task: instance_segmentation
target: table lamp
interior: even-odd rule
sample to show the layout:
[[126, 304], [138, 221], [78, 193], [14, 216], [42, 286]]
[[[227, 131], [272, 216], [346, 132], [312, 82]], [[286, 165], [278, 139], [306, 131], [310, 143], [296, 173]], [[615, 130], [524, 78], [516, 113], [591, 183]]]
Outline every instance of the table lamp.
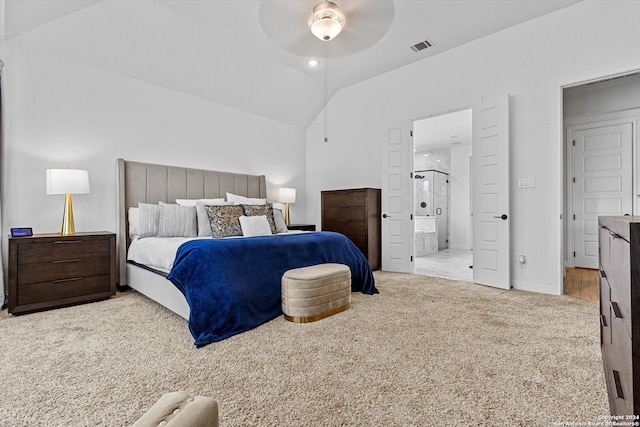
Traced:
[[72, 206], [72, 194], [83, 194], [90, 193], [88, 171], [75, 169], [46, 169], [46, 187], [48, 195], [65, 194], [66, 198], [61, 230], [61, 235], [74, 235], [75, 231]]
[[295, 203], [296, 199], [296, 190], [293, 188], [280, 188], [279, 193], [278, 202], [285, 203], [285, 212], [284, 217], [286, 225], [289, 226], [290, 224], [290, 216], [289, 203]]

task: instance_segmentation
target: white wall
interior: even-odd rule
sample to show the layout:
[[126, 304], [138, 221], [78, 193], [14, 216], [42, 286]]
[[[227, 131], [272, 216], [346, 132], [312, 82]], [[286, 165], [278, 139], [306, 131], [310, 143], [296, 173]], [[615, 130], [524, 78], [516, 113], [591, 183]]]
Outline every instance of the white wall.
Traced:
[[[556, 12], [341, 90], [333, 98], [328, 106], [330, 142], [323, 145], [321, 115], [307, 130], [307, 220], [320, 224], [320, 190], [364, 186], [381, 187], [380, 148], [384, 140], [386, 124], [393, 120], [422, 117], [448, 109], [469, 105], [485, 96], [510, 93], [511, 173], [511, 245], [512, 285], [517, 288], [552, 293], [561, 292], [562, 266], [561, 240], [562, 186], [562, 119], [560, 86], [622, 71], [640, 69], [640, 58], [633, 53], [640, 51], [640, 27], [636, 24], [640, 11], [640, 2], [630, 1], [605, 2], [588, 0]], [[518, 190], [516, 184], [519, 177], [534, 177], [536, 188]], [[527, 268], [516, 267], [519, 254], [527, 256]]]
[[[9, 227], [30, 226], [38, 233], [60, 231], [64, 196], [46, 196], [45, 191], [45, 169], [67, 167], [89, 169], [91, 194], [74, 196], [75, 231], [105, 230], [116, 231], [116, 158], [197, 168], [266, 175], [269, 198], [275, 200], [279, 186], [288, 186], [301, 189], [305, 187], [304, 161], [305, 157], [304, 129], [281, 123], [89, 65], [31, 45], [17, 38], [4, 42], [4, 106], [5, 144], [3, 148], [3, 235], [7, 236]], [[300, 222], [304, 219], [305, 194], [300, 190], [297, 204], [292, 205], [292, 221]]]
[[451, 164], [450, 173], [450, 217], [449, 240], [449, 247], [453, 249], [458, 249], [467, 250], [472, 249], [471, 234], [471, 217], [470, 194], [470, 172], [469, 163], [472, 152], [472, 147], [468, 145], [452, 147], [450, 151], [450, 160]]
[[565, 89], [564, 94], [564, 115], [565, 119], [582, 116], [607, 113], [637, 108], [640, 107], [640, 74], [592, 84], [579, 86]]

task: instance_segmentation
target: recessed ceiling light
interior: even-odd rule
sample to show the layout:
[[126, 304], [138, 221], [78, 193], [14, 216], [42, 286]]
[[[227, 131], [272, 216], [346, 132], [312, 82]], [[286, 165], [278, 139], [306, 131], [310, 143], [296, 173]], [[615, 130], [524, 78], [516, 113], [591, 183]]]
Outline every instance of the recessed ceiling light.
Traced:
[[311, 60], [308, 60], [308, 65], [312, 67], [314, 67], [318, 65], [318, 60], [313, 59], [309, 59]]
[[429, 154], [424, 154], [424, 157], [429, 157]]

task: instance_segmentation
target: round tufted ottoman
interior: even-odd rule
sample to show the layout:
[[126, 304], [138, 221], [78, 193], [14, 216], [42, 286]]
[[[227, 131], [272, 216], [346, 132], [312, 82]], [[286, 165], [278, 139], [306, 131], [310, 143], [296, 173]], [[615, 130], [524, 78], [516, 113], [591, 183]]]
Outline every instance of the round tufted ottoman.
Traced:
[[327, 263], [289, 270], [283, 275], [281, 291], [282, 299], [282, 310], [286, 320], [297, 323], [304, 323], [316, 321], [348, 309], [351, 299], [351, 272], [349, 267], [343, 264]]

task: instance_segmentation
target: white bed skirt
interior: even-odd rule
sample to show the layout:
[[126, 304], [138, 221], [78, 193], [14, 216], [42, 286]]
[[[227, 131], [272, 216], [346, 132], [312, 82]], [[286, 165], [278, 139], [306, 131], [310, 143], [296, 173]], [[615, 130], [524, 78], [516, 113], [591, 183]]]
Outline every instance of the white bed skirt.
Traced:
[[183, 294], [171, 282], [161, 275], [129, 263], [127, 263], [127, 282], [129, 286], [144, 295], [153, 300], [187, 320], [189, 317], [190, 309]]

